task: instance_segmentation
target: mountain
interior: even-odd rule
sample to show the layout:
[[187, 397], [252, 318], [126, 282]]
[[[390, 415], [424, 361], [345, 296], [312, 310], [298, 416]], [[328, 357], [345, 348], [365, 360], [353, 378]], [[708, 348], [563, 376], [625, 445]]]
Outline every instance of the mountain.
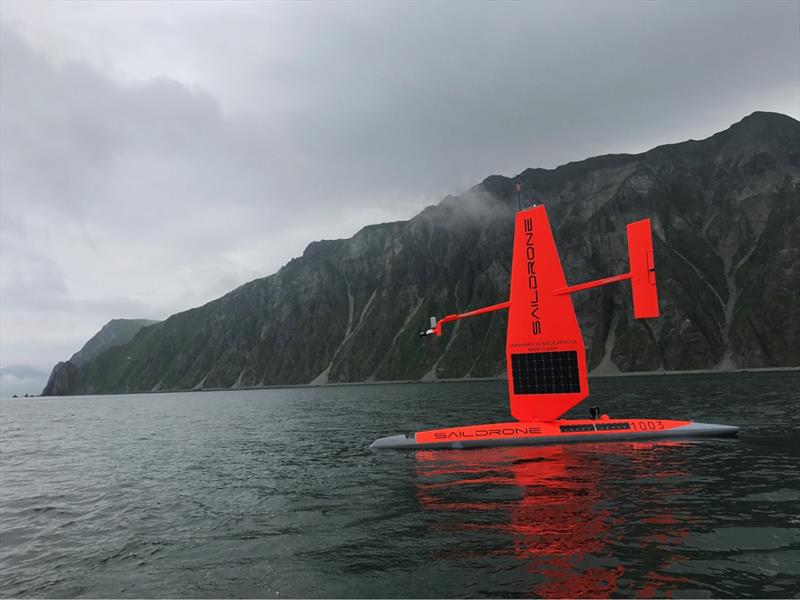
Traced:
[[[631, 316], [629, 284], [619, 284], [573, 297], [587, 346], [588, 364], [595, 373], [800, 365], [800, 123], [784, 114], [757, 112], [710, 138], [658, 147], [641, 154], [600, 156], [551, 169], [528, 169], [520, 175], [525, 201], [546, 204], [568, 281], [573, 283], [627, 271], [625, 224], [644, 217], [652, 218], [662, 315], [659, 320], [635, 321]], [[218, 299], [139, 331], [128, 343], [107, 349], [73, 368], [61, 393], [93, 393], [338, 382], [499, 376], [504, 373], [505, 317], [501, 312], [457, 323], [441, 338], [420, 340], [417, 335], [429, 318], [507, 300], [516, 193], [511, 178], [494, 175], [461, 196], [450, 196], [407, 221], [368, 226], [349, 239], [316, 241], [274, 275], [247, 283]]]
[[57, 363], [52, 372], [42, 392], [43, 396], [64, 395], [70, 391], [79, 368], [85, 365], [109, 348], [121, 346], [130, 342], [141, 329], [159, 323], [157, 321], [142, 319], [113, 319], [108, 323], [96, 334], [86, 342], [82, 348], [67, 361]]

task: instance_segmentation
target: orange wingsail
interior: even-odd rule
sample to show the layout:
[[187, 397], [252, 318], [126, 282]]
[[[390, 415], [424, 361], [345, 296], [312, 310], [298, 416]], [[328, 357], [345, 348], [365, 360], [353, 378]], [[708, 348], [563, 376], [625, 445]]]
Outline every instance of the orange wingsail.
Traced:
[[584, 345], [570, 295], [557, 293], [567, 286], [544, 205], [517, 212], [516, 217], [513, 253], [506, 353], [511, 414], [520, 421], [546, 421], [556, 419], [589, 395]]

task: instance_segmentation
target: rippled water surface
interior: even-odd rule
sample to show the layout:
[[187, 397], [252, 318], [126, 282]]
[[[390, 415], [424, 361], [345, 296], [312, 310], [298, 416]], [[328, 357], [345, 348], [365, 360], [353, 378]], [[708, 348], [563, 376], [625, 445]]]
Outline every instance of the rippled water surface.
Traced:
[[[367, 450], [376, 437], [428, 427], [507, 420], [504, 382], [384, 385], [233, 392], [3, 400], [0, 404], [0, 596], [167, 596], [350, 597], [551, 596], [800, 597], [800, 375], [796, 373], [640, 377], [593, 380], [593, 401], [612, 416], [672, 417], [741, 425], [740, 439], [684, 442], [580, 444], [565, 446], [412, 452]], [[569, 416], [583, 416], [584, 407]]]

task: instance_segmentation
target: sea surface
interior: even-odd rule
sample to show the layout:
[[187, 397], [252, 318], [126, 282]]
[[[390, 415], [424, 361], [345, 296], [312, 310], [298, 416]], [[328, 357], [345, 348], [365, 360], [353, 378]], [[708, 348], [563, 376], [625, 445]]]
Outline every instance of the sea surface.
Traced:
[[374, 385], [241, 391], [0, 400], [0, 596], [30, 597], [608, 597], [800, 597], [800, 373], [627, 377], [591, 380], [593, 399], [569, 415], [584, 417], [591, 403], [614, 417], [686, 418], [741, 426], [740, 438], [684, 442], [582, 444], [544, 447], [405, 452], [367, 450], [377, 437], [429, 427], [508, 420], [505, 382]]

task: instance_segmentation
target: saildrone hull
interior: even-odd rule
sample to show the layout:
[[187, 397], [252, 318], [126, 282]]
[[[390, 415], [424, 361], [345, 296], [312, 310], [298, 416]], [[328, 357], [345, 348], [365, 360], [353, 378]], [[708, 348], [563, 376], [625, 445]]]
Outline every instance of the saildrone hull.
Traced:
[[738, 435], [739, 428], [734, 426], [683, 421], [648, 419], [602, 419], [598, 420], [567, 420], [543, 422], [519, 422], [479, 425], [424, 431], [409, 435], [397, 435], [380, 438], [371, 444], [370, 449], [459, 449], [498, 446], [522, 446], [570, 443], [632, 441], [672, 438], [685, 439], [703, 437], [724, 437]]

